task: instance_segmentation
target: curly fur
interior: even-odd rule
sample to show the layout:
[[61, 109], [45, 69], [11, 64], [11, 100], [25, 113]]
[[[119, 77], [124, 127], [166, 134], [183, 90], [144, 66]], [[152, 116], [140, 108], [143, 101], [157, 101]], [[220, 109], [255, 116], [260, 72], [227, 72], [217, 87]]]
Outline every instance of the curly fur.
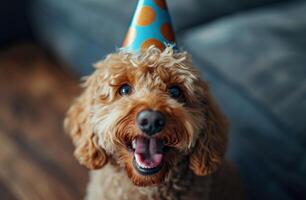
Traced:
[[[163, 52], [153, 46], [135, 55], [120, 49], [117, 53], [108, 55], [106, 59], [96, 64], [94, 73], [83, 80], [84, 91], [68, 111], [65, 123], [65, 127], [76, 147], [74, 154], [81, 164], [91, 169], [100, 169], [91, 172], [91, 180], [88, 187], [87, 199], [179, 199], [181, 194], [189, 187], [189, 182], [197, 176], [206, 176], [217, 170], [222, 163], [227, 143], [227, 122], [213, 101], [206, 83], [201, 79], [199, 74], [192, 65], [191, 58], [186, 52], [177, 53], [169, 46]], [[165, 156], [163, 169], [157, 174], [150, 176], [140, 175], [134, 168], [132, 164], [132, 157], [126, 147], [126, 143], [131, 141], [137, 136], [142, 134], [135, 124], [135, 119], [138, 112], [148, 108], [162, 111], [166, 115], [168, 120], [165, 129], [155, 137], [162, 138], [171, 149]], [[167, 87], [174, 84], [180, 86], [184, 94], [184, 99], [180, 101], [171, 98], [167, 93]], [[134, 87], [131, 95], [122, 97], [118, 93], [119, 87], [127, 82]]]

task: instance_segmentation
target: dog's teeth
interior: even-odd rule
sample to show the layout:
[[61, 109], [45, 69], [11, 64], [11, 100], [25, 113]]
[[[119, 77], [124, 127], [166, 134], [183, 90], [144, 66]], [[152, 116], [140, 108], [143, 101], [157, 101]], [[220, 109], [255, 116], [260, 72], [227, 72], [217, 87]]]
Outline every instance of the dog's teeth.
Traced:
[[132, 142], [132, 148], [135, 149], [136, 149], [136, 142], [135, 138]]
[[141, 165], [140, 160], [139, 158], [136, 154], [135, 157], [137, 164], [139, 164], [140, 166], [140, 163]]
[[142, 168], [146, 168], [146, 169], [149, 167], [147, 166], [141, 162], [140, 158], [138, 158], [140, 157], [136, 155], [135, 158], [138, 165]]

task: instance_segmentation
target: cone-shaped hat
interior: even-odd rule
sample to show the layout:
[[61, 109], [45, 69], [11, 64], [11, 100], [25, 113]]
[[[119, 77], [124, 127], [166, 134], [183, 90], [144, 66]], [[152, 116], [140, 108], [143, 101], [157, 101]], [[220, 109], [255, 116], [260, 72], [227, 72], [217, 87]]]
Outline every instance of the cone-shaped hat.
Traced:
[[134, 52], [140, 51], [149, 47], [153, 45], [162, 50], [164, 49], [166, 44], [175, 44], [175, 38], [172, 26], [171, 20], [166, 2], [166, 0], [139, 0], [136, 11], [126, 37], [123, 44], [123, 48], [128, 50]]

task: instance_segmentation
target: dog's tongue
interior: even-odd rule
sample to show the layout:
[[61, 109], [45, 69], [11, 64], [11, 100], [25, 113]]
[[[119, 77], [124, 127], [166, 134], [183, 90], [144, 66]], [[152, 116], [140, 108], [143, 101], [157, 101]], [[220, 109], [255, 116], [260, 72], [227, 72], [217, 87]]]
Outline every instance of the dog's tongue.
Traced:
[[138, 138], [136, 139], [135, 158], [137, 162], [141, 167], [148, 168], [152, 168], [157, 167], [161, 163], [163, 156], [162, 152], [163, 146], [162, 141], [157, 140], [154, 138], [148, 138], [150, 139], [144, 138]]

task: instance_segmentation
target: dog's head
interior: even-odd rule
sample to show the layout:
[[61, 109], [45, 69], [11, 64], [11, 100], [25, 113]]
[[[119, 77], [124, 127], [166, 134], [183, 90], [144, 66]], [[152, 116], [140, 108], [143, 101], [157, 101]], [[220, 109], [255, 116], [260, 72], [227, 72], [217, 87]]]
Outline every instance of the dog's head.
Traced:
[[84, 81], [85, 90], [72, 106], [68, 112], [65, 122], [66, 129], [72, 138], [76, 147], [75, 155], [81, 163], [91, 169], [98, 169], [103, 167], [110, 159], [126, 170], [127, 174], [134, 184], [140, 186], [156, 185], [164, 181], [171, 170], [184, 158], [189, 157], [189, 167], [198, 175], [206, 175], [216, 170], [221, 163], [225, 150], [227, 138], [227, 128], [224, 118], [215, 105], [210, 96], [206, 83], [201, 80], [198, 72], [192, 67], [191, 60], [187, 53], [174, 53], [171, 47], [166, 48], [163, 52], [156, 48], [152, 47], [138, 54], [132, 54], [122, 51], [110, 55], [103, 61], [96, 65], [96, 71]]

